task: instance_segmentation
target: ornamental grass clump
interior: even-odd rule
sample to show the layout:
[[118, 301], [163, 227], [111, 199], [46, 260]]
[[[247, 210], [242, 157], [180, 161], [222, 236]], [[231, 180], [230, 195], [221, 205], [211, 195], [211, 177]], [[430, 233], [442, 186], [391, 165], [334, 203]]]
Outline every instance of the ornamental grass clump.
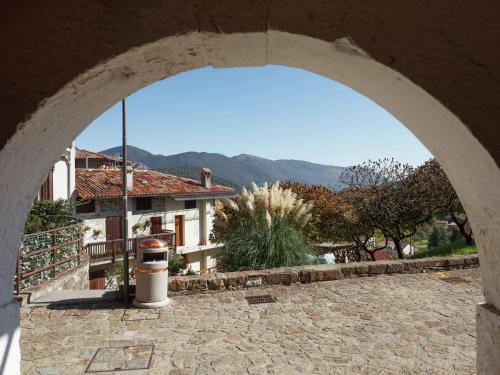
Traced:
[[289, 189], [282, 189], [278, 182], [269, 187], [265, 184], [260, 187], [252, 183], [251, 190], [243, 188], [238, 200], [224, 199], [216, 202], [214, 227], [211, 240], [224, 243], [225, 247], [220, 256], [220, 263], [225, 271], [235, 271], [300, 265], [310, 263], [312, 258], [312, 247], [304, 232], [304, 227], [311, 218], [312, 203], [298, 199], [296, 194]]

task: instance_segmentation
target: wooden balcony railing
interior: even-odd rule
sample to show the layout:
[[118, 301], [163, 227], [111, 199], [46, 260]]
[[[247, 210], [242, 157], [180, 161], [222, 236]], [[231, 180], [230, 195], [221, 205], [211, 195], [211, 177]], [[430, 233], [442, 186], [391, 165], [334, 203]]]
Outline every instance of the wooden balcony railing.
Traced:
[[[97, 262], [110, 260], [113, 262], [116, 260], [123, 258], [122, 239], [116, 239], [118, 240], [113, 240], [89, 243], [85, 247], [85, 251], [90, 257], [91, 262]], [[151, 238], [159, 238], [166, 241], [170, 248], [175, 248], [175, 233], [171, 231], [168, 232], [145, 236], [130, 238], [127, 247], [129, 254], [135, 256], [138, 243], [143, 240]]]
[[83, 239], [82, 224], [76, 224], [23, 236], [17, 260], [15, 283], [15, 290], [18, 295], [23, 289], [49, 279], [55, 278], [57, 273], [71, 269], [79, 265], [83, 247], [82, 242]]

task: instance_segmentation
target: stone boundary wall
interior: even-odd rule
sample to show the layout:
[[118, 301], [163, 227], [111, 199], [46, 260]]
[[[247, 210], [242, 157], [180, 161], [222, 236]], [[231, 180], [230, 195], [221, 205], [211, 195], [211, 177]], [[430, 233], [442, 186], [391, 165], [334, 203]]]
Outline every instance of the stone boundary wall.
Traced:
[[36, 285], [23, 289], [19, 296], [15, 296], [21, 305], [22, 306], [33, 301], [50, 292], [62, 290], [85, 290], [89, 289], [89, 273], [90, 259], [88, 255], [82, 254], [80, 259], [80, 264], [72, 269], [57, 273], [55, 278], [44, 281]]
[[376, 261], [329, 265], [314, 265], [295, 267], [290, 267], [238, 272], [218, 273], [203, 275], [169, 277], [169, 295], [186, 294], [213, 291], [234, 290], [269, 285], [290, 285], [296, 283], [309, 283], [357, 277], [363, 277], [386, 274], [418, 273], [475, 267], [479, 266], [479, 259], [477, 254], [463, 256], [449, 257], [437, 257], [409, 260]]

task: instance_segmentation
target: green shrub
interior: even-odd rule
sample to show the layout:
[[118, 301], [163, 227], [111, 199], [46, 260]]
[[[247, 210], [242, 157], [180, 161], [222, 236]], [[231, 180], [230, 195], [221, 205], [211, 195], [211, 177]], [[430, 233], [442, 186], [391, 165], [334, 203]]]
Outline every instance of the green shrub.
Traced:
[[454, 256], [459, 255], [476, 254], [477, 250], [475, 246], [468, 246], [464, 240], [461, 240], [431, 249], [430, 250], [420, 251], [409, 257], [411, 259], [416, 259], [428, 257]]
[[449, 241], [451, 242], [455, 242], [463, 240], [464, 238], [460, 232], [459, 228], [455, 226], [451, 228], [451, 231], [449, 237]]
[[308, 264], [315, 260], [311, 257], [313, 249], [308, 242], [304, 233], [287, 217], [273, 216], [271, 226], [268, 226], [267, 220], [260, 215], [245, 222], [236, 230], [230, 233], [227, 237], [225, 247], [220, 256], [220, 264], [225, 271], [234, 271], [271, 268]]
[[74, 218], [74, 207], [73, 203], [65, 200], [60, 199], [55, 201], [35, 201], [28, 215], [25, 227], [24, 233], [27, 234], [53, 229], [70, 225], [76, 222]]
[[233, 271], [281, 267], [308, 264], [314, 261], [312, 254], [312, 247], [307, 238], [304, 228], [311, 217], [312, 204], [303, 202], [289, 189], [280, 189], [279, 184], [275, 184], [269, 188], [265, 185], [259, 188], [254, 183], [250, 192], [243, 189], [238, 201], [227, 200], [217, 202], [213, 238], [225, 244], [225, 248], [221, 251], [219, 266], [226, 271]]
[[430, 249], [441, 246], [445, 245], [450, 242], [449, 241], [449, 232], [447, 228], [442, 226], [443, 225], [436, 225], [433, 229], [431, 234], [429, 238], [428, 245]]
[[168, 266], [168, 268], [169, 274], [174, 276], [177, 275], [181, 275], [183, 271], [185, 266], [184, 262], [184, 258], [180, 255], [176, 254], [174, 254], [169, 257]]

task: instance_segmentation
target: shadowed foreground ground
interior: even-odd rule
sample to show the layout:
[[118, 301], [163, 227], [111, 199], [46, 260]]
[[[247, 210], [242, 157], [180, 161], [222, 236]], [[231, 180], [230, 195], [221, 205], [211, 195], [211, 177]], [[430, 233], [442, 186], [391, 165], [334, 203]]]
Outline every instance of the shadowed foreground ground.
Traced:
[[[407, 274], [351, 279], [283, 287], [258, 288], [244, 291], [173, 297], [171, 305], [160, 310], [124, 310], [120, 305], [111, 303], [29, 307], [22, 310], [21, 333], [22, 364], [23, 374], [80, 374], [85, 372], [116, 373], [114, 369], [130, 370], [150, 366], [147, 370], [127, 371], [123, 374], [381, 374], [475, 374], [475, 305], [483, 301], [480, 291], [479, 273], [477, 269], [421, 274]], [[244, 296], [268, 293], [277, 299], [277, 303], [249, 305]], [[442, 280], [447, 277], [456, 277], [454, 284]]]

